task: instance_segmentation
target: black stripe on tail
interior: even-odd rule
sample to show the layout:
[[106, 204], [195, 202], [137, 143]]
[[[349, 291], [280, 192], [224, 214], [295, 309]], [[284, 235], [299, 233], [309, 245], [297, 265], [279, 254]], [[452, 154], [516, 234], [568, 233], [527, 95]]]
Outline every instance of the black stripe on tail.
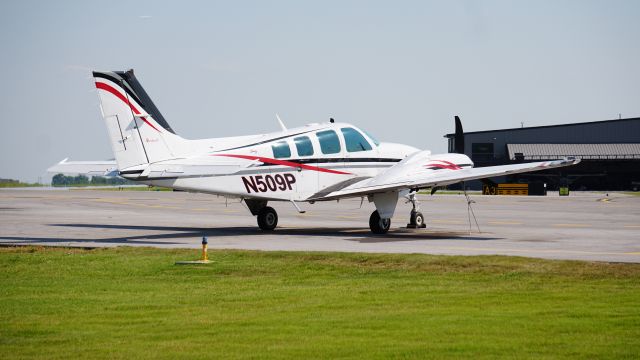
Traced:
[[101, 72], [93, 72], [94, 77], [107, 79], [121, 86], [131, 98], [135, 100], [144, 110], [148, 114], [161, 126], [166, 130], [174, 134], [175, 133], [160, 112], [135, 76], [133, 69], [127, 71]]

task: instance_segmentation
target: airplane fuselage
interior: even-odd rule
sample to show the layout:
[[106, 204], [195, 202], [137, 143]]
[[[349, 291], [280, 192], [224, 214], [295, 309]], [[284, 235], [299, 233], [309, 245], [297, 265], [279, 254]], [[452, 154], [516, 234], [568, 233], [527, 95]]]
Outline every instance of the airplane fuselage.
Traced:
[[[151, 185], [236, 197], [286, 201], [304, 201], [316, 198], [318, 194], [368, 178], [374, 177], [420, 149], [401, 144], [379, 142], [355, 126], [344, 123], [307, 124], [309, 125], [284, 131], [263, 135], [197, 140], [196, 149], [192, 143], [188, 156], [160, 162], [155, 166], [191, 166], [206, 165], [209, 160], [218, 162], [225, 158], [246, 161], [246, 166], [231, 174], [168, 178], [164, 172], [161, 178], [154, 179], [154, 173], [149, 173], [146, 179], [133, 172], [129, 178]], [[434, 171], [451, 166], [464, 167], [472, 166], [472, 162], [467, 156], [459, 154], [442, 154], [431, 156]], [[126, 170], [122, 176], [127, 177]]]

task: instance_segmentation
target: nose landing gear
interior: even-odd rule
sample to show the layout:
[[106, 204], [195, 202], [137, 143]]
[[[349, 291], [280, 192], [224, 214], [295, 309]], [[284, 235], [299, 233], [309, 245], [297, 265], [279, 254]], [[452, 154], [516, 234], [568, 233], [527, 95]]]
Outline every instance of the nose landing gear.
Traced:
[[407, 228], [426, 228], [426, 225], [424, 221], [424, 216], [419, 210], [419, 204], [416, 198], [416, 193], [415, 192], [408, 195], [408, 201], [412, 203], [412, 209], [410, 215], [410, 220], [408, 224], [407, 223]]

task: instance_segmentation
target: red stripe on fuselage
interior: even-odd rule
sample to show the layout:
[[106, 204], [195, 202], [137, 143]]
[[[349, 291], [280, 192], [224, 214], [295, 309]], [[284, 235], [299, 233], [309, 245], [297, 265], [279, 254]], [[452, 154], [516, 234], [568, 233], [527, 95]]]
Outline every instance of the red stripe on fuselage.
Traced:
[[228, 157], [239, 158], [249, 160], [257, 160], [263, 163], [286, 166], [291, 167], [298, 168], [315, 171], [335, 174], [350, 175], [351, 173], [307, 165], [305, 164], [301, 164], [289, 161], [279, 160], [270, 158], [255, 156], [248, 155], [228, 154], [213, 154], [210, 156], [223, 156]]
[[[111, 93], [117, 97], [130, 107], [130, 109], [137, 115], [141, 113], [131, 104], [129, 100], [118, 91], [109, 85], [105, 83], [99, 82], [95, 82], [96, 88], [104, 90]], [[155, 130], [161, 132], [157, 128], [150, 123], [145, 117], [140, 117], [143, 121]]]

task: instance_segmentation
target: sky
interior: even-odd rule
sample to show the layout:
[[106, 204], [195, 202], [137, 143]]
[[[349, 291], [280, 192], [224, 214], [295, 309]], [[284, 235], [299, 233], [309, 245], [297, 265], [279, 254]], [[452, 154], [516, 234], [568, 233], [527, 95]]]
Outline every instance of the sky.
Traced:
[[176, 133], [189, 139], [255, 134], [278, 131], [277, 112], [289, 128], [332, 118], [364, 128], [382, 141], [402, 143], [439, 153], [448, 151], [444, 134], [453, 132], [453, 116], [460, 115], [466, 131], [472, 131], [590, 121], [640, 116], [640, 1], [346, 1], [77, 1], [55, 1], [3, 0], [0, 4], [0, 71], [5, 84], [0, 89], [0, 177], [32, 182], [50, 178], [45, 168], [67, 157], [71, 160], [113, 159], [90, 70], [126, 70], [130, 67]]

